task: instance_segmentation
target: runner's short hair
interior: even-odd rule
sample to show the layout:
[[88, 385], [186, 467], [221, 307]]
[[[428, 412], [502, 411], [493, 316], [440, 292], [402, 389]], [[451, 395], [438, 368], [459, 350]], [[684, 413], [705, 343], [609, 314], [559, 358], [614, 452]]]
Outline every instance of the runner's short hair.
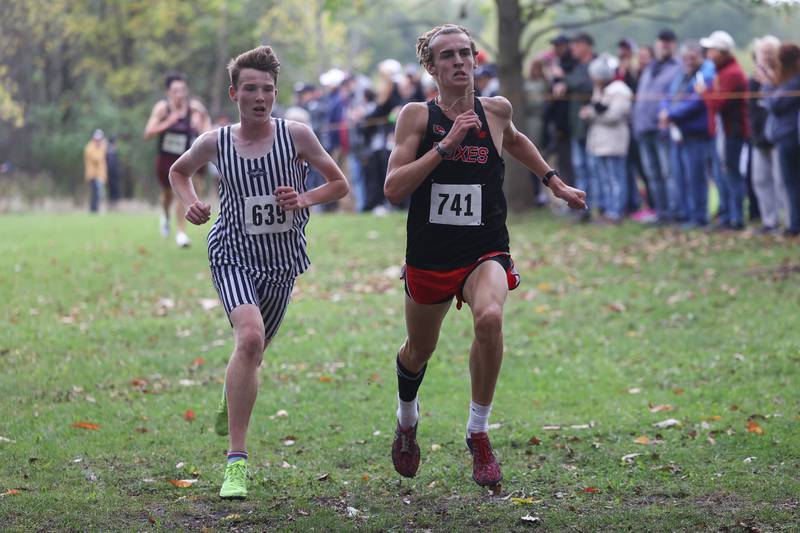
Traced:
[[421, 65], [425, 68], [432, 66], [434, 62], [433, 53], [430, 46], [434, 38], [440, 35], [459, 33], [465, 34], [469, 39], [473, 57], [477, 56], [477, 47], [468, 30], [460, 25], [450, 24], [445, 24], [432, 28], [418, 37], [416, 47], [416, 55]]
[[186, 76], [182, 72], [174, 71], [170, 71], [165, 77], [165, 88], [168, 90], [173, 82], [178, 81], [187, 82]]
[[271, 47], [263, 45], [243, 53], [232, 59], [229, 63], [227, 67], [230, 78], [231, 84], [235, 89], [238, 84], [239, 75], [242, 69], [249, 68], [270, 73], [277, 84], [280, 67], [280, 62]]

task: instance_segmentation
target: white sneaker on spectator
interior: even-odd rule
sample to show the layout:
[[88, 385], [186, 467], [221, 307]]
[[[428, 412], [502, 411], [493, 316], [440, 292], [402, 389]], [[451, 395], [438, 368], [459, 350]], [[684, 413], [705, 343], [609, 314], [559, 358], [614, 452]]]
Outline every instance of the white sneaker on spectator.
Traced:
[[176, 244], [180, 247], [190, 247], [191, 241], [187, 235], [183, 232], [179, 231], [176, 234]]
[[170, 230], [169, 221], [164, 215], [161, 215], [159, 221], [160, 227], [160, 231], [163, 238], [167, 238], [170, 234]]

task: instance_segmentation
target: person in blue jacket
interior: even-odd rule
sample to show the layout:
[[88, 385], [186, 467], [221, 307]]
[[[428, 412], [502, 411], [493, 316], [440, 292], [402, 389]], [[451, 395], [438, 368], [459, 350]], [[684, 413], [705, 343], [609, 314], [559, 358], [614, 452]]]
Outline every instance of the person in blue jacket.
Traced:
[[670, 90], [670, 97], [663, 102], [660, 117], [662, 124], [670, 129], [675, 153], [675, 195], [677, 212], [685, 221], [684, 227], [688, 229], [708, 225], [708, 185], [706, 173], [706, 165], [712, 145], [708, 125], [707, 107], [702, 97], [695, 89], [695, 85], [708, 85], [714, 77], [706, 77], [702, 71], [703, 59], [702, 48], [697, 41], [687, 41], [681, 47], [680, 53], [683, 65], [683, 73], [674, 80]]

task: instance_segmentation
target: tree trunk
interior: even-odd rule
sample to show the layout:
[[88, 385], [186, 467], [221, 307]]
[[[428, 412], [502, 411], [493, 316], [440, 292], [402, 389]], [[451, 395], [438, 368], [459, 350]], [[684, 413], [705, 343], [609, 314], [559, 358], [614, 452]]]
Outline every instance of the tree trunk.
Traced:
[[[514, 124], [524, 132], [525, 116], [527, 105], [522, 74], [522, 54], [520, 48], [520, 41], [523, 29], [519, 0], [496, 0], [498, 19], [498, 74], [502, 95], [508, 98], [514, 108]], [[513, 210], [522, 210], [530, 208], [534, 205], [533, 190], [529, 170], [511, 157], [506, 157], [505, 190], [509, 205]]]
[[222, 95], [228, 93], [223, 91], [226, 84], [226, 68], [229, 54], [228, 47], [228, 29], [227, 25], [228, 13], [228, 5], [227, 0], [223, 0], [221, 8], [220, 19], [215, 43], [216, 53], [215, 67], [212, 75], [210, 113], [212, 120], [221, 114], [223, 102]]

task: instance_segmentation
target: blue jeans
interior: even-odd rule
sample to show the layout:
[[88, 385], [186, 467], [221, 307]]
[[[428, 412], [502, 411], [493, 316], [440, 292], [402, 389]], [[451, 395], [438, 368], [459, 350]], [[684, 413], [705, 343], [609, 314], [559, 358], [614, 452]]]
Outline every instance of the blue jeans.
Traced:
[[575, 179], [575, 187], [586, 192], [586, 203], [589, 209], [596, 207], [602, 208], [602, 194], [598, 187], [596, 175], [596, 165], [595, 158], [587, 152], [585, 141], [574, 139], [571, 142], [571, 155], [572, 163]]
[[727, 215], [725, 220], [721, 218], [720, 223], [726, 223], [731, 226], [740, 227], [744, 225], [743, 207], [745, 190], [745, 182], [739, 168], [741, 153], [744, 142], [741, 137], [725, 137], [725, 149], [724, 168], [721, 174], [723, 188], [720, 192], [720, 200], [722, 205], [724, 196]]
[[360, 157], [356, 155], [352, 152], [348, 152], [347, 159], [347, 163], [349, 176], [355, 198], [355, 211], [358, 213], [363, 212], [366, 204], [366, 187], [363, 169]]
[[89, 181], [90, 189], [90, 212], [96, 212], [98, 211], [102, 193], [103, 183], [99, 179], [95, 178]]
[[639, 146], [642, 165], [651, 193], [653, 197], [649, 199], [652, 207], [656, 210], [658, 218], [666, 220], [670, 218], [669, 208], [668, 183], [670, 173], [669, 164], [670, 140], [656, 131], [640, 133], [637, 139]]
[[776, 147], [778, 151], [780, 166], [787, 194], [789, 213], [789, 224], [788, 231], [794, 234], [800, 234], [800, 147], [795, 136], [776, 142]]
[[685, 138], [681, 144], [681, 159], [682, 173], [686, 187], [687, 220], [693, 224], [704, 225], [708, 224], [708, 184], [706, 172], [706, 165], [711, 147], [710, 140], [706, 138]]
[[672, 219], [683, 222], [689, 220], [689, 203], [688, 178], [684, 171], [682, 162], [684, 147], [682, 143], [672, 141], [670, 149], [670, 167], [671, 173], [667, 183], [669, 202], [670, 207], [669, 211]]
[[596, 156], [598, 181], [603, 192], [604, 206], [605, 213], [610, 219], [619, 220], [624, 216], [628, 197], [628, 185], [626, 156]]

